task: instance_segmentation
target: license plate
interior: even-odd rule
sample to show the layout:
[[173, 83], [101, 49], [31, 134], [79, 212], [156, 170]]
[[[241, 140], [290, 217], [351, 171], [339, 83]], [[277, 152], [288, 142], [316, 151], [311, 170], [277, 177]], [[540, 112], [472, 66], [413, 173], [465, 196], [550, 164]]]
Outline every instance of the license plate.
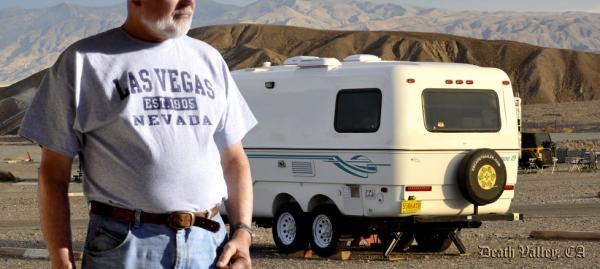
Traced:
[[404, 214], [417, 213], [421, 211], [421, 201], [419, 200], [403, 200], [402, 202], [401, 213]]

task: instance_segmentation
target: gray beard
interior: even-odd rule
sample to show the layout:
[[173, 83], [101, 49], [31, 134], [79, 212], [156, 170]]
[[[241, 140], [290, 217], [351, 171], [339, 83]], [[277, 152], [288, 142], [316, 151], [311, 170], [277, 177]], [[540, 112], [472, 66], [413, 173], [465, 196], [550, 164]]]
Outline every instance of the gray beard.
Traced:
[[174, 20], [172, 16], [166, 16], [154, 21], [142, 16], [141, 19], [142, 24], [156, 36], [165, 39], [175, 38], [187, 34], [191, 26], [192, 19], [186, 19]]

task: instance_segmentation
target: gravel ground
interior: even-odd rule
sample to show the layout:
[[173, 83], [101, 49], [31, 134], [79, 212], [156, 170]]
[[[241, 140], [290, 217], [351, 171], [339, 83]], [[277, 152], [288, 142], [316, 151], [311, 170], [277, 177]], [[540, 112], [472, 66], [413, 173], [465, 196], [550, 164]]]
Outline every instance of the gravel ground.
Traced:
[[[600, 232], [600, 199], [597, 194], [600, 190], [600, 173], [567, 173], [568, 166], [561, 166], [558, 173], [520, 174], [513, 203], [513, 211], [525, 212], [525, 222], [486, 222], [478, 229], [467, 229], [462, 231], [461, 237], [469, 253], [465, 255], [459, 255], [457, 249], [453, 246], [443, 253], [420, 253], [410, 250], [405, 253], [393, 253], [393, 260], [383, 260], [378, 252], [364, 248], [353, 248], [351, 260], [344, 261], [316, 258], [310, 259], [292, 258], [277, 254], [271, 235], [270, 229], [259, 228], [252, 250], [254, 268], [441, 268], [563, 268], [567, 267], [582, 268], [600, 268], [600, 241], [551, 241], [532, 239], [529, 235], [533, 230], [586, 231]], [[38, 218], [34, 182], [30, 180], [18, 184], [8, 183], [0, 183], [0, 247], [13, 247], [44, 248]], [[76, 250], [81, 250], [85, 231], [87, 206], [83, 197], [71, 197], [74, 244]], [[48, 260], [19, 259], [0, 256], [0, 268], [49, 268]], [[36, 164], [23, 164], [16, 166], [14, 164], [0, 169], [19, 172], [23, 179], [30, 175], [35, 176]], [[8, 146], [0, 144], [0, 159], [7, 155], [18, 156], [28, 145], [18, 145]], [[81, 192], [81, 184], [71, 184], [71, 192]], [[556, 207], [566, 208], [566, 213], [552, 213]]]

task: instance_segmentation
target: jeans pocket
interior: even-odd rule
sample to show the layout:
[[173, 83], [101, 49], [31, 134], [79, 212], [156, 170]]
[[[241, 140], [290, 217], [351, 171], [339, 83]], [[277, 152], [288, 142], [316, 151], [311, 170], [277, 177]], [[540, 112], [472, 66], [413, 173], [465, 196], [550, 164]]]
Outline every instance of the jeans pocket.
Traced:
[[88, 240], [85, 247], [87, 252], [95, 255], [111, 253], [119, 249], [128, 242], [131, 235], [130, 224], [108, 219], [104, 219], [97, 224], [93, 232], [93, 234]]

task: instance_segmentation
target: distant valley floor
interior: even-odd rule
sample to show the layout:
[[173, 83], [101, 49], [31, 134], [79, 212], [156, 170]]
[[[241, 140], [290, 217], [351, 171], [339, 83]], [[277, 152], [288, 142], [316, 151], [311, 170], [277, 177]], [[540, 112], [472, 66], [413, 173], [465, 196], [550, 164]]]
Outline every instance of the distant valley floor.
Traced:
[[542, 104], [524, 105], [522, 108], [522, 123], [524, 131], [544, 131], [562, 133], [568, 133], [570, 132], [579, 133], [600, 132], [600, 101], [582, 101], [580, 102], [575, 102], [551, 104]]

